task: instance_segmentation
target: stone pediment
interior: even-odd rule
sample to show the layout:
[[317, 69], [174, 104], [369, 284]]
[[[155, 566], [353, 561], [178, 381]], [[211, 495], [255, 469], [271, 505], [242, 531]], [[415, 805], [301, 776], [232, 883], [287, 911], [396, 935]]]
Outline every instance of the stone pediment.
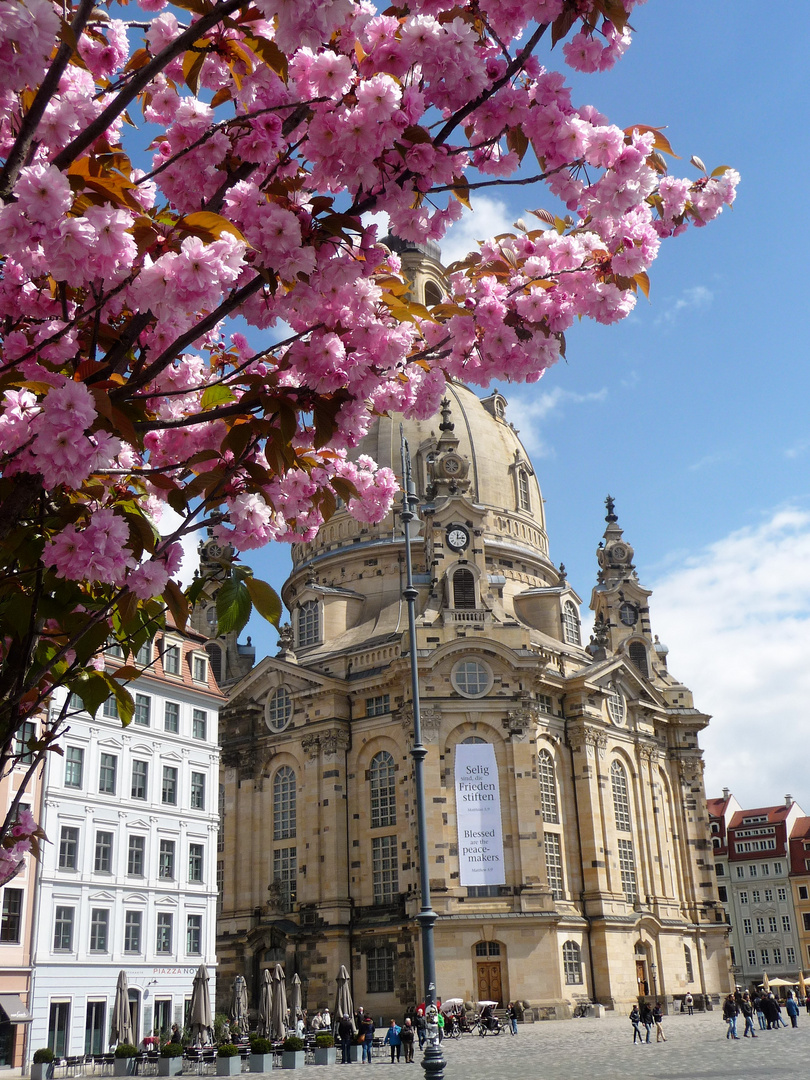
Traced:
[[663, 695], [645, 679], [641, 675], [629, 659], [622, 655], [616, 655], [603, 660], [597, 661], [569, 678], [566, 683], [571, 690], [580, 685], [583, 690], [592, 689], [607, 689], [611, 684], [619, 683], [626, 694], [639, 702], [661, 710], [666, 708]]
[[293, 694], [321, 690], [338, 690], [342, 681], [276, 657], [267, 657], [262, 661], [234, 687], [231, 693], [229, 704], [230, 708], [252, 701], [262, 700], [274, 690], [283, 685]]

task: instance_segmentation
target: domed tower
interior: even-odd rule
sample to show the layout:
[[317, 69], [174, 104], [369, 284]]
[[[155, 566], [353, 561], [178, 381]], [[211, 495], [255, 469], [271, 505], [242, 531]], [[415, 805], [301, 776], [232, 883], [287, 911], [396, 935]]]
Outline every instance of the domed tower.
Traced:
[[[535, 646], [571, 647], [582, 662], [579, 635], [579, 598], [549, 559], [543, 500], [534, 470], [515, 429], [506, 419], [506, 399], [496, 391], [482, 400], [462, 384], [451, 383], [439, 415], [427, 421], [405, 421], [399, 416], [381, 417], [357, 450], [392, 469], [401, 482], [401, 429], [408, 443], [419, 504], [419, 520], [413, 551], [419, 627], [433, 644], [467, 634], [510, 630]], [[328, 662], [332, 673], [344, 673], [356, 647], [400, 638], [403, 633], [401, 599], [404, 552], [398, 505], [380, 525], [360, 524], [341, 507], [311, 543], [293, 547], [293, 570], [281, 593], [292, 614], [293, 648], [300, 663]]]
[[[438, 415], [425, 421], [379, 416], [358, 449], [402, 476], [400, 428], [407, 439], [419, 506], [412, 529], [417, 641], [432, 905], [439, 916], [434, 934], [439, 996], [528, 1002], [536, 1017], [567, 1016], [579, 996], [624, 1009], [644, 992], [672, 1002], [677, 992], [715, 993], [728, 988], [724, 915], [715, 923], [715, 885], [703, 852], [708, 834], [697, 734], [709, 719], [695, 710], [687, 691], [668, 676], [661, 655], [649, 641], [646, 601], [610, 504], [595, 601], [599, 642], [585, 649], [580, 642], [579, 598], [550, 557], [542, 495], [534, 469], [497, 389], [483, 400], [459, 382], [451, 382]], [[222, 898], [217, 947], [223, 996], [236, 974], [246, 974], [256, 1000], [264, 971], [279, 962], [302, 978], [309, 1010], [332, 1003], [340, 965], [352, 972], [354, 997], [375, 1015], [399, 1015], [424, 997], [418, 953], [419, 870], [412, 765], [413, 715], [400, 504], [378, 526], [359, 523], [340, 506], [313, 543], [293, 547], [293, 569], [281, 592], [292, 618], [277, 656], [263, 660], [237, 684], [221, 717], [223, 825], [217, 871]], [[437, 251], [400, 244], [403, 268], [420, 303], [441, 297], [442, 270]], [[641, 639], [650, 658], [647, 673], [624, 644]], [[621, 621], [625, 603], [638, 609], [632, 627]], [[478, 823], [482, 803], [493, 826]]]

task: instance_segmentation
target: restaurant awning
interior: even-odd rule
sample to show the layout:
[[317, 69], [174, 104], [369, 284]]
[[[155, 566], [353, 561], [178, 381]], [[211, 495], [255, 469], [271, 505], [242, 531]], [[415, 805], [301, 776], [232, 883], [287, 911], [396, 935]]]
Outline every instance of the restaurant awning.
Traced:
[[0, 1017], [13, 1024], [32, 1022], [33, 1017], [18, 995], [6, 993], [0, 993]]

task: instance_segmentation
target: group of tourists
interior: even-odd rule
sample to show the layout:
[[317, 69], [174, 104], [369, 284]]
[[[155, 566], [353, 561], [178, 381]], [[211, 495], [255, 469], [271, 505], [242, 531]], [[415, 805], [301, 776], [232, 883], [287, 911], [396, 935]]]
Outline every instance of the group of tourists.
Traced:
[[[726, 1039], [739, 1040], [737, 1029], [738, 1016], [742, 1015], [745, 1022], [743, 1037], [758, 1038], [753, 1021], [756, 1014], [760, 1030], [775, 1030], [788, 1025], [782, 1014], [782, 1005], [772, 992], [757, 993], [753, 996], [737, 987], [736, 992], [728, 994], [723, 1007], [723, 1019], [728, 1024]], [[797, 1028], [800, 1008], [798, 1000], [792, 990], [787, 993], [784, 1010], [790, 1018], [792, 1028]]]
[[[652, 1008], [647, 1001], [640, 1005], [634, 1005], [629, 1015], [633, 1029], [633, 1044], [651, 1043], [651, 1033], [654, 1025], [656, 1032], [656, 1042], [667, 1042], [663, 1029], [663, 1008], [657, 1000]], [[646, 1031], [646, 1039], [642, 1030], [642, 1026]]]
[[[416, 1009], [414, 1018], [407, 1016], [401, 1026], [391, 1018], [383, 1040], [383, 1046], [390, 1047], [391, 1063], [400, 1063], [404, 1057], [405, 1063], [412, 1063], [414, 1059], [414, 1046], [417, 1039], [421, 1049], [425, 1042], [427, 1031], [424, 1009]], [[356, 1038], [362, 1049], [361, 1062], [372, 1063], [376, 1027], [373, 1017], [360, 1006], [353, 1018], [347, 1013], [337, 1023], [337, 1038], [341, 1048], [341, 1064], [350, 1064], [350, 1047]]]

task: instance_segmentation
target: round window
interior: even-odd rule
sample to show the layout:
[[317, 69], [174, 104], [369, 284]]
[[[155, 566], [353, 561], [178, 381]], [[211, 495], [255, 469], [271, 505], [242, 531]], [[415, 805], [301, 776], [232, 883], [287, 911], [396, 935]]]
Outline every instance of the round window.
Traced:
[[481, 696], [489, 690], [492, 684], [492, 674], [488, 666], [477, 660], [464, 660], [455, 665], [451, 674], [452, 685], [461, 694], [468, 697], [476, 697]]
[[617, 688], [613, 687], [608, 691], [607, 702], [608, 712], [611, 720], [614, 724], [619, 725], [623, 724], [625, 719], [625, 700], [623, 694]]
[[283, 730], [290, 721], [292, 713], [292, 700], [288, 691], [283, 686], [273, 692], [266, 704], [266, 722], [269, 729], [276, 732]]

